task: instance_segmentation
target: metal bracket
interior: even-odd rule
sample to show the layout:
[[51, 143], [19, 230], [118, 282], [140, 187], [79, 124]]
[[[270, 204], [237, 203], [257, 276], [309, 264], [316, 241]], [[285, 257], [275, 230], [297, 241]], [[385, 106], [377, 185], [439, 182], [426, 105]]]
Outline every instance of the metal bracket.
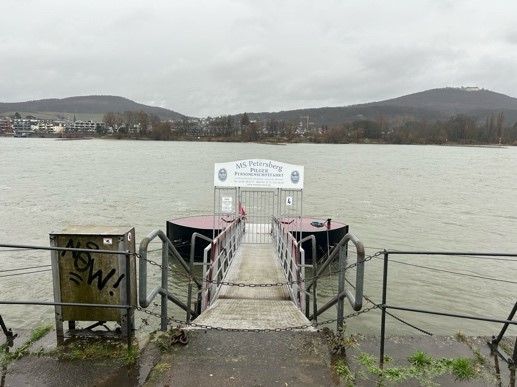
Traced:
[[14, 339], [19, 335], [12, 332], [12, 329], [7, 329], [7, 328], [1, 315], [0, 316], [0, 325], [4, 334], [5, 334], [7, 340], [6, 343], [8, 347], [12, 347], [14, 344]]
[[[507, 330], [509, 323], [505, 323], [497, 337], [492, 335], [492, 340], [487, 342], [492, 352], [498, 356], [507, 363], [510, 369], [515, 369], [517, 366], [517, 337], [514, 346], [513, 354], [511, 356], [506, 354], [501, 353], [499, 349], [499, 344]], [[513, 319], [517, 311], [517, 301], [514, 306], [507, 319], [509, 321]]]

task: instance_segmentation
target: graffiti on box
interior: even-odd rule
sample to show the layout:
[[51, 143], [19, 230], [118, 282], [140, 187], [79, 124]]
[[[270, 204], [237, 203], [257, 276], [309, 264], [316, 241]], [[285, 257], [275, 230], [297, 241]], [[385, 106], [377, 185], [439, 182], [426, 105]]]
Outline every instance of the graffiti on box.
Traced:
[[[76, 285], [86, 284], [88, 286], [96, 286], [99, 291], [109, 289], [110, 296], [114, 295], [113, 289], [117, 289], [124, 278], [126, 274], [122, 274], [117, 277], [115, 268], [112, 268], [105, 274], [102, 269], [95, 270], [95, 259], [90, 252], [82, 252], [72, 251], [71, 253], [73, 260], [74, 271], [69, 271], [69, 280]], [[95, 242], [91, 241], [87, 242], [83, 248], [80, 241], [75, 243], [73, 239], [69, 239], [66, 248], [82, 248], [99, 250], [99, 246]], [[61, 251], [61, 258], [69, 252], [65, 251]]]

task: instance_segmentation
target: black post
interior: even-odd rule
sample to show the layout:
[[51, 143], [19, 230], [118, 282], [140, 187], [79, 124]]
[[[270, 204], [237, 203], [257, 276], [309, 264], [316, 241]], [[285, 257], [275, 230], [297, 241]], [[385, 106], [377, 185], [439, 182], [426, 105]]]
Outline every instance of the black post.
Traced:
[[388, 258], [389, 254], [385, 249], [384, 252], [383, 278], [382, 296], [381, 313], [381, 335], [380, 350], [380, 354], [379, 365], [382, 370], [384, 363], [385, 331], [386, 309], [388, 271]]
[[[494, 346], [498, 346], [499, 343], [503, 337], [509, 325], [509, 323], [505, 323], [503, 326], [503, 327], [497, 337], [493, 339], [491, 344]], [[513, 318], [517, 311], [517, 301], [514, 306], [507, 319], [508, 320], [513, 320]]]
[[132, 310], [131, 301], [132, 303], [131, 296], [131, 273], [130, 266], [131, 264], [130, 259], [130, 255], [129, 250], [125, 256], [126, 265], [125, 269], [126, 279], [125, 278], [126, 286], [126, 300], [128, 307], [126, 311], [126, 328], [128, 351], [131, 349], [132, 341]]
[[317, 308], [317, 286], [318, 274], [316, 257], [313, 257], [313, 267], [314, 265], [313, 272], [313, 283], [312, 281], [313, 291], [313, 317], [314, 323], [317, 323], [318, 314], [317, 313], [318, 309]]

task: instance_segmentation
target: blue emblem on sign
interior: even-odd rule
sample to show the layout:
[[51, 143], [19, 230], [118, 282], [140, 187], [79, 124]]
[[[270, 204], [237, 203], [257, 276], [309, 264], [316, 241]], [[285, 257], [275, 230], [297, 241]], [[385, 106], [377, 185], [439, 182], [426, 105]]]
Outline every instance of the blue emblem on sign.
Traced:
[[300, 176], [298, 171], [296, 170], [294, 170], [291, 174], [291, 180], [293, 184], [297, 184], [299, 182]]
[[218, 179], [222, 182], [224, 182], [227, 178], [227, 172], [225, 168], [220, 168], [218, 172]]

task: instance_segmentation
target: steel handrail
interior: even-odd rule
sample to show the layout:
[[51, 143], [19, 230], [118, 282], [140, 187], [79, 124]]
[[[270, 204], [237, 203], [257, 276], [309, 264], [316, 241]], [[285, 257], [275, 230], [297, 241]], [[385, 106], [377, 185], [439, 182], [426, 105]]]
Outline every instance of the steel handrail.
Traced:
[[512, 320], [517, 310], [517, 301], [507, 319], [499, 319], [491, 317], [460, 314], [449, 311], [440, 311], [394, 305], [388, 304], [387, 299], [388, 275], [389, 255], [410, 255], [449, 256], [464, 256], [468, 258], [475, 257], [517, 257], [516, 253], [490, 253], [468, 252], [440, 251], [417, 251], [385, 250], [382, 251], [383, 257], [382, 301], [378, 306], [381, 310], [381, 320], [379, 366], [382, 369], [384, 365], [385, 357], [386, 321], [387, 309], [399, 310], [409, 312], [435, 315], [447, 317], [504, 324], [498, 336], [487, 343], [495, 355], [499, 357], [507, 363], [510, 369], [515, 369], [517, 362], [517, 339], [515, 340], [514, 349], [512, 356], [507, 358], [497, 348], [509, 325], [517, 326], [517, 321]]
[[[242, 237], [244, 224], [243, 217], [241, 216], [236, 218], [218, 235], [211, 242], [204, 250], [203, 261], [203, 283], [200, 290], [201, 294], [201, 311], [203, 311], [211, 305], [218, 297], [222, 284], [218, 283], [226, 277], [232, 261], [240, 244]], [[210, 253], [210, 264], [207, 260]]]
[[[337, 304], [337, 325], [339, 330], [344, 322], [344, 307], [343, 302], [346, 297], [354, 310], [358, 311], [362, 309], [363, 299], [364, 271], [365, 249], [361, 241], [353, 234], [347, 233], [338, 243], [333, 249], [324, 263], [317, 269], [312, 281], [307, 288], [307, 291], [316, 286], [318, 278], [334, 259], [339, 258], [338, 285], [338, 293], [319, 309], [317, 306], [317, 301], [315, 298], [313, 312], [308, 318], [317, 320], [317, 317], [333, 306]], [[356, 249], [357, 259], [355, 264], [356, 268], [355, 294], [347, 288], [345, 288], [345, 271], [347, 267], [348, 257], [348, 245], [349, 241], [353, 243]]]
[[314, 279], [310, 283], [307, 288], [308, 291], [317, 279], [339, 254], [341, 248], [346, 245], [350, 240], [356, 246], [357, 252], [357, 263], [364, 260], [365, 255], [365, 251], [364, 246], [357, 237], [353, 234], [347, 233], [333, 248], [328, 257], [323, 264], [319, 265], [317, 271], [314, 275]]
[[[198, 238], [203, 240], [209, 242], [209, 244], [205, 249], [205, 250], [211, 246], [212, 239], [202, 234], [196, 232], [192, 234], [191, 241], [191, 245], [189, 266], [189, 270], [192, 274], [193, 271], [195, 254], [196, 245], [196, 241]], [[189, 281], [187, 299], [188, 309], [186, 318], [188, 324], [191, 319], [191, 315], [190, 311], [192, 303], [192, 281]], [[202, 307], [201, 302], [201, 297], [202, 291], [201, 293], [202, 286], [198, 285], [197, 299], [197, 303], [196, 312], [197, 310], [199, 315]]]
[[[161, 296], [161, 330], [167, 330], [168, 321], [167, 300], [169, 300], [187, 312], [188, 315], [197, 315], [197, 312], [191, 309], [191, 305], [186, 304], [168, 291], [169, 251], [179, 261], [181, 265], [187, 272], [196, 284], [201, 287], [200, 282], [194, 277], [192, 272], [189, 267], [178, 252], [172, 243], [167, 237], [163, 231], [156, 229], [143, 238], [139, 247], [139, 303], [140, 307], [147, 308], [158, 294]], [[148, 294], [147, 291], [147, 277], [148, 247], [151, 241], [158, 237], [162, 240], [161, 278], [161, 285], [156, 287]]]
[[308, 314], [307, 297], [307, 293], [305, 287], [305, 269], [307, 266], [305, 263], [305, 251], [302, 247], [303, 242], [311, 240], [312, 244], [312, 255], [316, 256], [316, 239], [314, 235], [309, 235], [299, 241], [295, 239], [291, 232], [284, 227], [278, 218], [272, 217], [272, 224], [273, 240], [275, 244], [277, 255], [280, 260], [283, 271], [288, 283], [288, 288], [292, 301], [306, 314]]
[[121, 255], [125, 256], [126, 272], [126, 300], [128, 301], [126, 305], [118, 304], [77, 303], [75, 302], [54, 302], [42, 301], [20, 300], [16, 301], [0, 300], [0, 305], [23, 305], [46, 306], [50, 306], [91, 307], [113, 309], [126, 309], [126, 325], [128, 350], [131, 346], [133, 334], [132, 319], [128, 317], [134, 307], [131, 303], [130, 267], [130, 255], [136, 255], [136, 252], [117, 250], [111, 250], [65, 247], [28, 245], [16, 244], [0, 244], [0, 248], [8, 248], [30, 250], [40, 250], [66, 252], [76, 252], [98, 254], [117, 255]]

